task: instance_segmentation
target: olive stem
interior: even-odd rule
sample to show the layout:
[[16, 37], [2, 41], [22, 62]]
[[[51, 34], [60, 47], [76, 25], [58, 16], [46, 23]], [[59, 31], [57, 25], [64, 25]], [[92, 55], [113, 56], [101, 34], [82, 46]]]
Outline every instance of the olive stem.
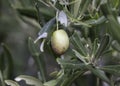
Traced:
[[58, 31], [58, 12], [59, 14], [58, 10], [56, 13], [56, 17], [57, 29]]
[[48, 3], [54, 10], [59, 11], [51, 2]]

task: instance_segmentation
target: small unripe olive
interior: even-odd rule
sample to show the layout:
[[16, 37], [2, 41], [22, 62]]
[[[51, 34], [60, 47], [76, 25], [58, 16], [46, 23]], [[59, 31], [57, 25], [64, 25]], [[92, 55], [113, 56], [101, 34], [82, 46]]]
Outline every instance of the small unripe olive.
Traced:
[[57, 54], [61, 55], [62, 54], [68, 49], [69, 45], [69, 39], [67, 33], [63, 30], [57, 30], [53, 32], [51, 39], [51, 44], [53, 51]]

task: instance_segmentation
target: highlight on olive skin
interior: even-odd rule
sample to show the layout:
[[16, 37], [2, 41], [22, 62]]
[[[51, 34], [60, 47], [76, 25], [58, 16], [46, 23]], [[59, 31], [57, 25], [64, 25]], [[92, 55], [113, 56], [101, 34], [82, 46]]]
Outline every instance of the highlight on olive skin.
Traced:
[[69, 38], [67, 34], [64, 30], [60, 29], [61, 30], [57, 30], [53, 32], [51, 39], [51, 45], [53, 50], [56, 54], [60, 55], [66, 52], [69, 46]]

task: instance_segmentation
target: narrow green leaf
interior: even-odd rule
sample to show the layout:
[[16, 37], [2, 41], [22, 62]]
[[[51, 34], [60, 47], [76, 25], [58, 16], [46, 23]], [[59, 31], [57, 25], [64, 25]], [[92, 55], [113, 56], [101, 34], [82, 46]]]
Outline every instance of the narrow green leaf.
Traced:
[[7, 85], [14, 86], [20, 86], [17, 82], [10, 80], [5, 80], [5, 82]]
[[0, 71], [0, 80], [1, 84], [0, 85], [5, 86], [4, 79], [1, 69]]
[[40, 52], [39, 49], [37, 45], [38, 44], [35, 44], [33, 40], [30, 38], [29, 38], [28, 42], [28, 46], [31, 54], [37, 65], [37, 67], [40, 72], [41, 77], [43, 82], [47, 81], [46, 80], [45, 76], [46, 76], [45, 64], [42, 53], [41, 54], [41, 50]]
[[82, 63], [78, 62], [80, 61], [72, 60], [67, 60], [69, 61], [65, 60], [64, 60], [57, 58], [58, 65], [59, 63], [63, 69], [67, 69], [78, 70], [85, 70], [86, 68], [86, 64]]
[[71, 38], [70, 39], [70, 40], [72, 44], [75, 49], [76, 50], [81, 54], [84, 56], [87, 56], [87, 51], [82, 42], [79, 34], [75, 31]]
[[35, 43], [39, 40], [45, 38], [43, 39], [47, 39], [49, 41], [51, 36], [53, 32], [56, 28], [51, 28], [54, 26], [56, 19], [55, 17], [53, 18], [49, 21], [43, 26], [38, 34], [38, 36], [36, 40], [33, 42]]
[[100, 67], [100, 69], [111, 74], [113, 74], [119, 76], [120, 76], [120, 65], [108, 65], [110, 66], [106, 66]]
[[92, 19], [85, 21], [86, 23], [94, 26], [102, 24], [108, 19], [103, 16], [102, 16], [96, 20], [94, 19]]
[[40, 32], [38, 34], [39, 36], [46, 32], [47, 33], [49, 34], [50, 30], [51, 32], [51, 28], [54, 29], [52, 27], [55, 23], [56, 18], [52, 18], [51, 20], [46, 23], [43, 27], [44, 28], [41, 28]]
[[44, 83], [45, 86], [60, 86], [60, 84], [64, 81], [65, 75], [64, 77], [64, 72], [61, 70], [60, 70], [56, 79], [52, 80], [49, 81]]
[[32, 18], [38, 19], [37, 18], [37, 14], [36, 16], [37, 12], [36, 10], [31, 8], [32, 9], [20, 8], [15, 8], [21, 15], [28, 16]]
[[110, 80], [108, 78], [105, 74], [104, 71], [101, 70], [97, 68], [93, 68], [92, 66], [88, 65], [87, 68], [95, 75], [101, 79], [105, 81], [110, 84]]
[[120, 33], [119, 35], [120, 31], [120, 25], [116, 19], [112, 16], [108, 16], [109, 23], [110, 27], [109, 29], [110, 33], [113, 37], [113, 38], [119, 42], [120, 45]]
[[81, 76], [85, 71], [83, 71], [83, 70], [71, 73], [70, 69], [68, 72], [61, 71], [63, 72], [61, 73], [60, 73], [59, 77], [57, 79], [49, 81], [44, 83], [45, 86], [71, 86], [71, 85], [75, 79]]
[[98, 44], [98, 40], [97, 37], [94, 41], [92, 48], [92, 50], [91, 57], [94, 58], [95, 58], [96, 52], [97, 54]]
[[95, 56], [96, 59], [98, 59], [103, 53], [108, 46], [110, 42], [110, 38], [108, 34], [106, 34], [101, 41], [100, 44], [99, 48]]
[[17, 81], [25, 80], [23, 81], [27, 82], [25, 83], [29, 85], [40, 86], [44, 86], [40, 80], [34, 77], [25, 75], [21, 75], [17, 77], [14, 79]]
[[102, 11], [103, 14], [106, 18], [110, 15], [114, 16], [115, 19], [115, 12], [112, 11], [112, 8], [109, 3], [108, 0], [102, 0], [102, 3], [100, 7]]
[[30, 52], [33, 56], [39, 56], [40, 52], [39, 53], [39, 49], [37, 45], [37, 44], [34, 43], [33, 39], [29, 37], [28, 41], [28, 45]]
[[73, 74], [71, 74], [64, 78], [64, 81], [62, 82], [60, 86], [71, 86], [71, 85], [75, 79], [76, 79], [82, 75], [85, 71], [80, 71], [78, 72], [78, 71]]
[[77, 0], [74, 4], [74, 8], [73, 6], [74, 10], [74, 14], [73, 12], [75, 19], [78, 15], [79, 11], [82, 0]]
[[[12, 75], [13, 71], [13, 61], [12, 56], [7, 46], [3, 43], [2, 42], [2, 46], [4, 50], [3, 53], [3, 57], [0, 58], [4, 58], [3, 59], [1, 63], [4, 68], [2, 69], [4, 70], [0, 70], [3, 72], [3, 76], [6, 80], [7, 79]], [[6, 66], [6, 64], [7, 64], [7, 65]]]
[[[85, 71], [82, 70], [81, 71], [73, 72], [72, 74], [70, 70], [68, 72], [64, 72], [63, 70], [60, 76], [58, 78], [47, 83], [51, 83], [44, 86], [71, 86], [71, 85], [76, 78], [80, 77]], [[54, 83], [54, 85], [52, 85]], [[52, 82], [54, 82], [52, 83]]]
[[101, 9], [104, 15], [108, 20], [109, 22], [108, 21], [109, 26], [110, 26], [108, 30], [110, 31], [110, 33], [113, 37], [115, 39], [120, 43], [120, 33], [119, 35], [120, 31], [120, 25], [117, 20], [117, 16], [116, 12], [114, 12], [113, 13], [112, 8], [107, 2], [105, 4], [104, 2], [101, 6]]
[[[34, 8], [24, 8], [18, 7], [14, 7], [17, 11], [18, 12], [22, 15], [24, 16], [31, 17], [31, 18], [38, 19], [37, 10]], [[50, 9], [46, 9], [42, 7], [40, 9], [40, 13], [41, 13], [45, 16], [47, 16], [47, 19], [51, 19], [49, 18], [53, 17], [53, 13], [51, 12], [46, 11]], [[40, 15], [39, 14], [39, 16], [40, 16]]]
[[3, 73], [4, 68], [5, 70], [5, 64], [4, 66], [5, 62], [4, 60], [5, 60], [4, 56], [4, 52], [1, 52], [0, 57], [0, 69]]
[[79, 52], [73, 49], [74, 53], [75, 53], [76, 57], [86, 64], [87, 64], [86, 59], [86, 57], [82, 56]]
[[80, 12], [79, 17], [80, 18], [84, 13], [87, 9], [91, 1], [92, 0], [82, 0], [83, 2], [82, 3]]
[[44, 86], [56, 86], [56, 85], [58, 82], [56, 78], [55, 80], [51, 80], [47, 82], [44, 83]]

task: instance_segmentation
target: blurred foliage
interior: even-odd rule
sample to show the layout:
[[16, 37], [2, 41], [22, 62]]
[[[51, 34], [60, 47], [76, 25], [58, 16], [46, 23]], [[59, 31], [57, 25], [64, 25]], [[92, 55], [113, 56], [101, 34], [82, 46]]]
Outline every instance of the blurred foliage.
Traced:
[[[24, 80], [25, 82], [19, 83], [23, 86], [27, 84], [37, 86], [119, 86], [120, 84], [120, 41], [120, 0], [8, 0], [1, 0], [0, 3], [0, 63], [0, 85], [5, 86], [5, 84], [13, 86], [19, 86], [18, 81]], [[51, 36], [53, 32], [58, 29], [64, 29], [68, 33], [70, 41], [70, 45], [68, 50], [64, 54], [60, 55], [55, 54], [51, 47]], [[15, 81], [12, 80], [15, 78]]]

